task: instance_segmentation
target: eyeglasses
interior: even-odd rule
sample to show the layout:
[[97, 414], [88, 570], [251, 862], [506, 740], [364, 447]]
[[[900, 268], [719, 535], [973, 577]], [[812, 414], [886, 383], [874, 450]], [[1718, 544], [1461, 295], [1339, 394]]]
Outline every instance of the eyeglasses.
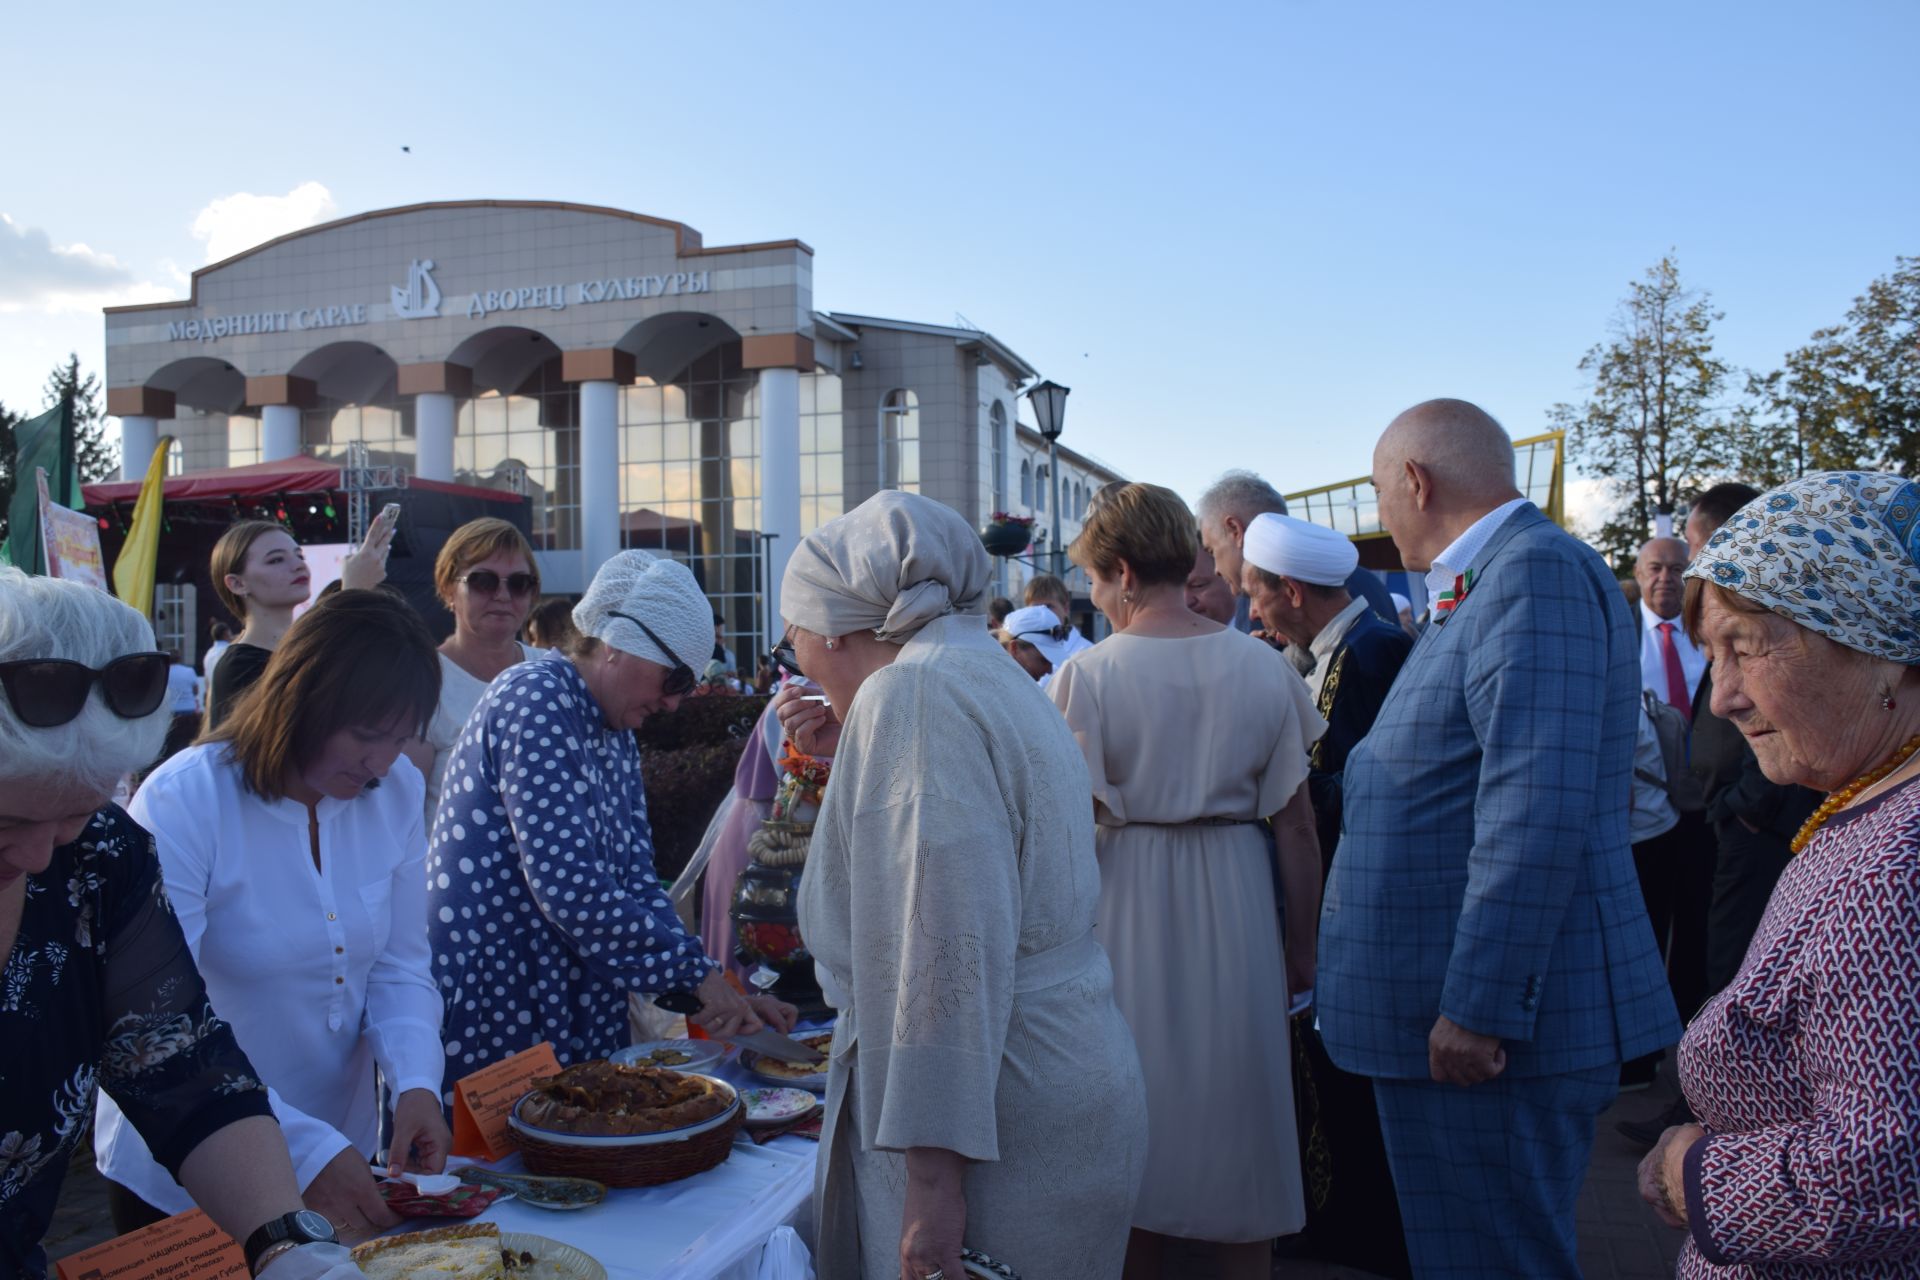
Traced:
[[[486, 569], [475, 569], [466, 574], [463, 580], [469, 590], [482, 595], [492, 595], [497, 592], [502, 582], [502, 577], [497, 572]], [[533, 573], [521, 571], [509, 574], [504, 579], [509, 595], [517, 600], [533, 593], [538, 585]]]
[[49, 728], [67, 724], [80, 714], [95, 682], [99, 683], [104, 703], [121, 719], [141, 719], [154, 712], [166, 695], [171, 658], [167, 653], [149, 652], [121, 656], [97, 670], [68, 659], [27, 659], [0, 663], [0, 685], [19, 720], [32, 727]]
[[777, 667], [794, 677], [802, 679], [807, 678], [800, 666], [790, 638], [784, 638], [771, 650], [771, 658]]
[[677, 696], [686, 694], [694, 688], [698, 679], [696, 673], [640, 619], [619, 611], [609, 611], [610, 616], [622, 618], [635, 624], [655, 646], [672, 659], [675, 665], [670, 669], [662, 685], [662, 693], [667, 696]]
[[1042, 636], [1054, 641], [1065, 641], [1067, 629], [1067, 624], [1061, 624], [1052, 628], [1044, 629], [1035, 629], [1013, 634], [1013, 638], [1017, 640], [1024, 639], [1029, 636]]

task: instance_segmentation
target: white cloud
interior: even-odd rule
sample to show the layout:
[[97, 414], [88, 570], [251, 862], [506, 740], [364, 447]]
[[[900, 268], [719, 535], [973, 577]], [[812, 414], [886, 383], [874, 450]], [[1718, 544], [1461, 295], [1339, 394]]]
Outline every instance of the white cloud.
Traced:
[[46, 231], [14, 223], [12, 218], [0, 212], [0, 305], [15, 309], [61, 294], [92, 293], [131, 285], [133, 274], [111, 255], [96, 251], [83, 244], [57, 245]]
[[192, 235], [205, 243], [205, 260], [212, 264], [279, 236], [329, 220], [337, 213], [337, 206], [327, 187], [315, 181], [307, 181], [281, 197], [242, 192], [214, 199], [199, 212], [191, 226]]

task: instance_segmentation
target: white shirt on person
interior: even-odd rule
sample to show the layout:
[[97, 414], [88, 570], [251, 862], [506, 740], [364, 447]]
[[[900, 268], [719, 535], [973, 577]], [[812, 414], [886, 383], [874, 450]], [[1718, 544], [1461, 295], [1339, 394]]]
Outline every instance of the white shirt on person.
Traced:
[[1437, 602], [1443, 593], [1452, 591], [1456, 578], [1462, 577], [1499, 528], [1529, 500], [1517, 497], [1504, 503], [1485, 514], [1470, 526], [1436, 557], [1425, 578], [1429, 600]]
[[224, 640], [216, 640], [211, 644], [203, 657], [202, 664], [202, 675], [210, 681], [220, 659], [230, 647], [230, 641]]
[[1641, 630], [1640, 663], [1644, 687], [1664, 701], [1671, 701], [1662, 634], [1659, 629], [1663, 625], [1671, 625], [1673, 642], [1681, 662], [1686, 681], [1686, 705], [1690, 708], [1708, 665], [1707, 659], [1687, 635], [1680, 618], [1662, 619], [1643, 600], [1639, 603]]
[[[223, 742], [187, 749], [160, 766], [139, 788], [129, 812], [154, 838], [168, 893], [211, 1000], [267, 1086], [302, 1188], [349, 1145], [368, 1158], [375, 1154], [379, 1119], [374, 1076], [377, 1064], [393, 1097], [414, 1089], [440, 1090], [445, 1060], [440, 1038], [442, 1004], [431, 977], [427, 930], [423, 783], [418, 770], [402, 756], [379, 787], [349, 801], [322, 799], [317, 807], [321, 867], [313, 865], [307, 806], [291, 800], [268, 802], [246, 790]], [[100, 1171], [150, 1204], [171, 1213], [194, 1207], [191, 1198], [156, 1161], [110, 1098], [100, 1098], [95, 1144]]]
[[1354, 597], [1346, 607], [1326, 624], [1307, 647], [1314, 666], [1307, 672], [1303, 673], [1316, 707], [1332, 663], [1332, 656], [1353, 626], [1371, 607], [1363, 597]]
[[[438, 803], [442, 783], [453, 748], [472, 713], [491, 683], [479, 679], [442, 652], [438, 657], [442, 675], [441, 694], [424, 738], [434, 751], [432, 765], [427, 775], [424, 813], [426, 825], [430, 829]], [[547, 652], [520, 642], [519, 647], [523, 661], [537, 660]]]
[[1665, 786], [1666, 773], [1665, 758], [1654, 724], [1643, 702], [1638, 706], [1638, 726], [1631, 783], [1630, 843], [1637, 844], [1658, 837], [1675, 827], [1679, 820]]
[[200, 709], [200, 679], [190, 666], [176, 662], [169, 666], [167, 696], [173, 715], [196, 714]]

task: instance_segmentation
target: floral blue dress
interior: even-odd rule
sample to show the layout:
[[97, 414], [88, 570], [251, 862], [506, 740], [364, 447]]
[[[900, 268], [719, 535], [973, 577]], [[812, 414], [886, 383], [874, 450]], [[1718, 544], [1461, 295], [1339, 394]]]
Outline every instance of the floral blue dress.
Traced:
[[225, 1022], [216, 1017], [164, 891], [152, 840], [129, 816], [112, 805], [98, 812], [75, 842], [55, 850], [47, 870], [27, 878], [20, 929], [0, 981], [0, 1275], [39, 1277], [47, 1268], [40, 1242], [51, 1219], [71, 1152], [87, 1128], [97, 1084], [120, 1105], [170, 1173], [210, 1134], [244, 1117], [271, 1115], [267, 1094]]
[[428, 844], [429, 930], [435, 977], [444, 999], [448, 1083], [515, 1052], [547, 1040], [562, 1063], [601, 1057], [628, 1043], [627, 994], [693, 990], [713, 967], [697, 937], [688, 937], [655, 872], [638, 745], [629, 731], [611, 729], [575, 665], [561, 656], [514, 666], [493, 681], [452, 750]]

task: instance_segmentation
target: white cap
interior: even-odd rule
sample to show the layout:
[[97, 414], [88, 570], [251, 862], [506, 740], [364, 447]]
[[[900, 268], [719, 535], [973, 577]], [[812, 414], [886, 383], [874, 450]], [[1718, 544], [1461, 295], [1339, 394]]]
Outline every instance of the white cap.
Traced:
[[1061, 665], [1072, 652], [1065, 638], [1058, 635], [1063, 625], [1055, 612], [1047, 605], [1032, 605], [1015, 610], [1006, 617], [1002, 628], [1010, 637], [1031, 644], [1054, 667]]
[[1344, 585], [1358, 565], [1358, 550], [1348, 538], [1334, 530], [1298, 518], [1269, 512], [1256, 516], [1246, 530], [1243, 551], [1246, 560], [1269, 573], [1311, 584], [1331, 587]]
[[1409, 597], [1399, 593], [1390, 593], [1391, 600], [1398, 612], [1411, 612], [1411, 603]]
[[[629, 654], [669, 667], [683, 664], [699, 672], [713, 655], [713, 610], [690, 570], [678, 561], [640, 550], [625, 550], [603, 563], [571, 616], [580, 632]], [[663, 652], [632, 619], [640, 619], [672, 652]]]

